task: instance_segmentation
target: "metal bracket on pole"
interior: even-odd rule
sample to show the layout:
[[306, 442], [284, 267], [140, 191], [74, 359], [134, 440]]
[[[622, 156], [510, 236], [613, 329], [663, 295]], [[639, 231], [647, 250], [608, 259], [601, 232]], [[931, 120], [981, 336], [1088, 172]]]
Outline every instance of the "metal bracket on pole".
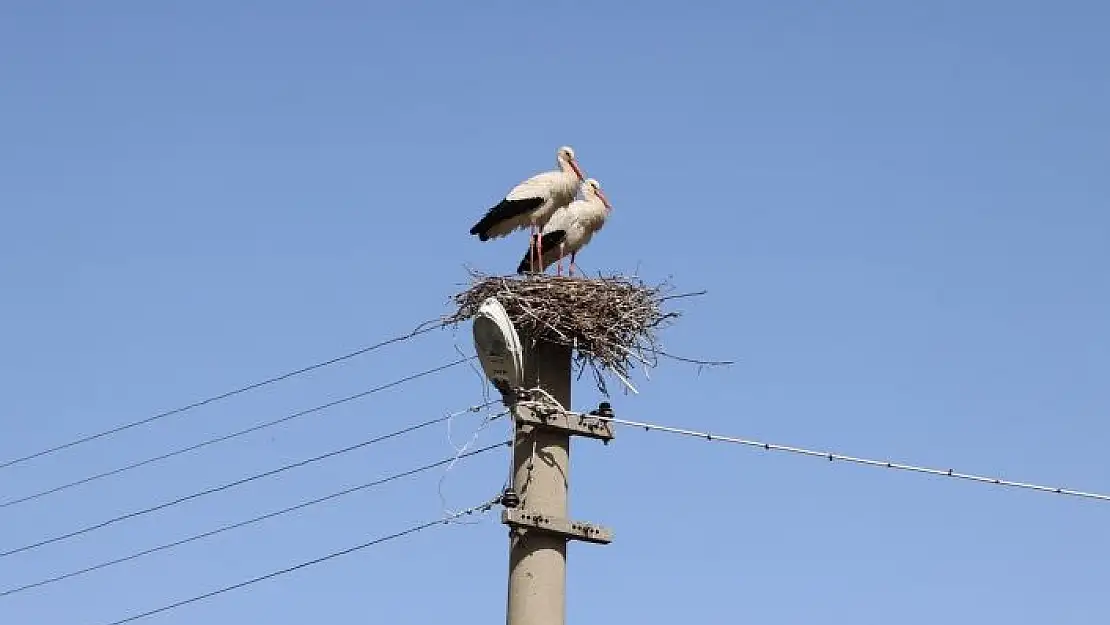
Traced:
[[538, 513], [517, 509], [506, 509], [502, 509], [502, 523], [514, 528], [532, 530], [561, 536], [569, 540], [577, 540], [599, 544], [609, 544], [613, 538], [613, 533], [609, 528], [589, 523], [552, 517]]
[[557, 410], [536, 409], [530, 406], [515, 405], [513, 409], [514, 420], [519, 424], [524, 424], [558, 430], [568, 434], [601, 440], [606, 443], [615, 437], [614, 429], [611, 422], [587, 415], [575, 414], [570, 414]]

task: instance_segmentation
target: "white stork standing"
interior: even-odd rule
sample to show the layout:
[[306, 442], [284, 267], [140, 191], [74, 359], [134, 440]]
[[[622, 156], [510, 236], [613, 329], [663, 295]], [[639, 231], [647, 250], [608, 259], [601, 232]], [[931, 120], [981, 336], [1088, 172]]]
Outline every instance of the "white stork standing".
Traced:
[[[470, 235], [477, 235], [481, 241], [501, 237], [526, 226], [530, 226], [532, 239], [538, 240], [540, 228], [544, 226], [555, 211], [574, 200], [580, 182], [586, 178], [578, 163], [571, 147], [563, 146], [557, 150], [558, 170], [540, 173], [526, 180], [510, 190], [503, 200], [491, 208], [470, 230]], [[542, 250], [542, 245], [536, 249]]]
[[[582, 184], [584, 198], [573, 202], [555, 212], [543, 227], [541, 235], [532, 242], [528, 251], [521, 261], [517, 269], [518, 274], [526, 273], [529, 267], [529, 261], [537, 255], [541, 258], [539, 271], [543, 272], [553, 263], [558, 262], [558, 275], [561, 275], [562, 260], [569, 252], [570, 256], [569, 275], [573, 275], [577, 251], [581, 250], [603, 226], [612, 208], [597, 180], [590, 178]], [[537, 241], [541, 246], [539, 250], [534, 249]]]

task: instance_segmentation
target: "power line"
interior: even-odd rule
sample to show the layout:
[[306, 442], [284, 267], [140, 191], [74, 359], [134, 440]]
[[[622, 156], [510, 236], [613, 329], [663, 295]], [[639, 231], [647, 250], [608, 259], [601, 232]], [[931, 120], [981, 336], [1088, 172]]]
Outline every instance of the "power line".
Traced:
[[[119, 474], [235, 438], [271, 427], [365, 397], [373, 394], [447, 369], [461, 364], [475, 357], [457, 359], [449, 363], [415, 373], [382, 385], [297, 412], [224, 435], [212, 438], [172, 451], [54, 487], [10, 500], [0, 502], [0, 509], [31, 501], [101, 479]], [[484, 408], [496, 402], [490, 401], [480, 406], [472, 407], [471, 410]]]
[[0, 553], [1, 558], [19, 553], [88, 533], [115, 523], [177, 505], [187, 501], [232, 488], [267, 477], [378, 443], [450, 419], [454, 415], [448, 415], [426, 421], [340, 449], [289, 464], [215, 487], [196, 492], [164, 503], [128, 513], [73, 531]]
[[412, 332], [394, 337], [366, 347], [320, 362], [216, 395], [170, 410], [86, 436], [24, 456], [0, 462], [0, 469], [6, 468], [104, 437], [175, 415], [266, 386], [359, 356], [390, 344], [407, 340], [442, 326], [442, 322], [434, 323], [439, 320], [430, 320], [419, 325]]
[[474, 506], [432, 521], [413, 526], [405, 530], [381, 537], [338, 551], [279, 570], [244, 581], [151, 610], [108, 623], [105, 625], [120, 625], [174, 609], [221, 594], [318, 564], [345, 555], [441, 524], [446, 524], [455, 519], [492, 508], [500, 500], [500, 496], [480, 505]]
[[224, 526], [185, 538], [136, 552], [132, 554], [77, 570], [0, 592], [0, 597], [6, 596], [72, 578], [142, 557], [246, 526], [360, 491], [376, 487], [398, 479], [411, 476], [466, 458], [481, 454], [508, 445], [512, 441], [504, 441], [467, 452], [409, 470], [355, 486], [246, 520]]
[[860, 458], [836, 453], [763, 442], [635, 421], [601, 416], [591, 415], [605, 421], [652, 430], [683, 435], [713, 441], [737, 444], [768, 450], [781, 451], [826, 459], [830, 461], [837, 460], [869, 466], [922, 473], [997, 485], [1105, 501], [1110, 501], [1110, 495], [1033, 484], [963, 473], [950, 469], [936, 469], [889, 461]]

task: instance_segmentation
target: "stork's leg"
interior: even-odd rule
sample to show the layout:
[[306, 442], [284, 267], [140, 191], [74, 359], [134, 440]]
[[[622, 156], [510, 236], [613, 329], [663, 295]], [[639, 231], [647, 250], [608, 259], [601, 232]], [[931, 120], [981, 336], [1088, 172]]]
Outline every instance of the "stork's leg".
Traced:
[[575, 262], [576, 252], [572, 252], [569, 265], [568, 270], [569, 275], [572, 276], [576, 267]]
[[557, 263], [557, 275], [562, 276], [562, 269], [563, 263], [562, 263], [564, 251], [564, 244], [560, 242], [559, 247], [559, 255]]
[[538, 233], [536, 237], [537, 260], [536, 267], [536, 271], [540, 273], [544, 273], [543, 264], [542, 237], [542, 235]]
[[530, 240], [528, 254], [529, 273], [535, 273], [537, 264], [536, 251], [536, 241], [538, 236], [539, 236], [536, 224], [533, 222], [530, 226]]
[[532, 228], [532, 244], [528, 246], [532, 249], [532, 254], [528, 261], [532, 263], [532, 273], [536, 273], [539, 263], [539, 230], [533, 221]]

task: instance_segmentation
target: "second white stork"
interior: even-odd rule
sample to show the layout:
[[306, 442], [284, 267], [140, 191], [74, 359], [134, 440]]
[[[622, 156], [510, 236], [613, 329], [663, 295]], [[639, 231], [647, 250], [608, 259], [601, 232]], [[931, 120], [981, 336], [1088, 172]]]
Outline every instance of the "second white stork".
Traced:
[[578, 163], [571, 147], [563, 146], [557, 150], [558, 170], [545, 172], [535, 175], [511, 189], [499, 203], [489, 209], [486, 213], [470, 230], [470, 235], [477, 235], [481, 241], [503, 236], [530, 225], [533, 241], [539, 236], [539, 231], [556, 211], [574, 200], [579, 185], [586, 177]]
[[[595, 234], [602, 229], [612, 208], [598, 181], [592, 178], [586, 180], [582, 185], [584, 199], [577, 200], [558, 210], [547, 222], [543, 228], [540, 236], [533, 240], [528, 251], [521, 261], [517, 269], [518, 274], [527, 273], [532, 258], [538, 254], [541, 259], [539, 263], [539, 272], [543, 272], [554, 263], [558, 263], [558, 275], [561, 275], [562, 259], [570, 253], [569, 276], [574, 274], [576, 253], [587, 245]], [[536, 249], [536, 242], [540, 243], [540, 249]]]

